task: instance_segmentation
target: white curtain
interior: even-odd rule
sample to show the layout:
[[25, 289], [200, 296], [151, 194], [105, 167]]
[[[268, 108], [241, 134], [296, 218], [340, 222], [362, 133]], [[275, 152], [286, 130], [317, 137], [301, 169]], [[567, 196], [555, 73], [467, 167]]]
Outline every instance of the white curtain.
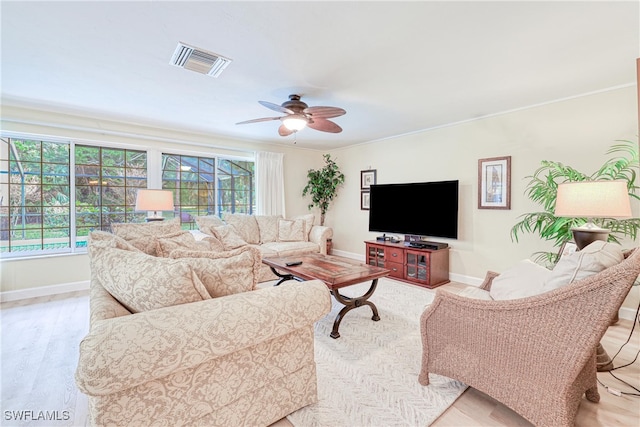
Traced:
[[260, 152], [256, 152], [256, 180], [257, 214], [262, 215], [280, 215], [285, 216], [284, 182], [283, 161], [284, 153]]

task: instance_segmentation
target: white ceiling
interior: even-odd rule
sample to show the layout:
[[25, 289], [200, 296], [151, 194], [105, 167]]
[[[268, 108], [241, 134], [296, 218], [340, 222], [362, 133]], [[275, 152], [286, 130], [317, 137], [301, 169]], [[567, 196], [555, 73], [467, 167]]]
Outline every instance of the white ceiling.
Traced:
[[[301, 94], [307, 104], [343, 107], [348, 113], [333, 120], [345, 129], [337, 135], [306, 129], [297, 134], [297, 146], [325, 150], [409, 133], [635, 83], [635, 59], [640, 53], [640, 10], [639, 1], [505, 2], [361, 2], [289, 2], [153, 1], [13, 2], [1, 1], [2, 71], [2, 103], [50, 108], [60, 111], [249, 140], [293, 144], [293, 136], [283, 138], [277, 135], [278, 121], [235, 126], [238, 121], [280, 115], [258, 104], [258, 99], [280, 104], [292, 93]], [[229, 57], [233, 61], [218, 79], [168, 65], [179, 41]]]

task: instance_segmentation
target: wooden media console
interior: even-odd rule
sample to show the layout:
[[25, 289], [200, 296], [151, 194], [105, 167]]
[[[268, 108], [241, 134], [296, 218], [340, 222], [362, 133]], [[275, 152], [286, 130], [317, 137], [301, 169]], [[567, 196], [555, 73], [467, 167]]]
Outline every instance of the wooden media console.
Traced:
[[449, 247], [435, 250], [410, 247], [405, 245], [404, 242], [396, 243], [377, 241], [365, 241], [366, 247], [366, 263], [370, 265], [384, 268], [391, 271], [389, 277], [428, 288], [434, 288], [449, 282]]

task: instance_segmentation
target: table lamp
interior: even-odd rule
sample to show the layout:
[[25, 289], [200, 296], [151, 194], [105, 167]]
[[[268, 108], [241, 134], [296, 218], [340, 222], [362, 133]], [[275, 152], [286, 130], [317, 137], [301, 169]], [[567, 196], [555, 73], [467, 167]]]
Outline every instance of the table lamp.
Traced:
[[158, 211], [174, 211], [173, 196], [172, 191], [168, 190], [139, 189], [137, 193], [135, 209], [137, 211], [153, 211], [153, 216], [145, 218], [147, 222], [152, 221], [162, 221], [164, 218], [158, 214]]
[[632, 215], [628, 190], [626, 181], [620, 180], [604, 180], [602, 181], [584, 181], [563, 183], [558, 185], [555, 212], [555, 216], [563, 217], [587, 218], [587, 223], [582, 226], [571, 228], [576, 245], [579, 251], [597, 239], [607, 241], [610, 230], [601, 228], [593, 223], [593, 218], [630, 218]]

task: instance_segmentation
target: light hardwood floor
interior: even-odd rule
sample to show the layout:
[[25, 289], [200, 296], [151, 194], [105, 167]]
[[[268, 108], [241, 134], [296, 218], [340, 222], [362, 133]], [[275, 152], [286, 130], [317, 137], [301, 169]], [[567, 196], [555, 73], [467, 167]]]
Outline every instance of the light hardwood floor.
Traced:
[[[3, 303], [0, 312], [1, 330], [1, 415], [0, 426], [87, 426], [87, 398], [75, 388], [74, 373], [78, 358], [78, 346], [88, 329], [88, 292], [76, 292], [68, 294]], [[432, 425], [436, 427], [454, 426], [532, 426], [528, 422], [508, 408], [486, 395], [473, 389], [469, 389]], [[576, 422], [576, 427], [609, 426], [640, 426], [640, 397], [614, 396], [600, 386], [601, 400], [597, 405], [582, 399]], [[609, 328], [601, 343], [612, 357], [629, 336], [632, 321], [623, 320]], [[631, 362], [640, 348], [640, 333], [638, 326], [630, 341], [614, 360], [614, 365], [619, 366]], [[46, 411], [66, 420], [45, 422], [41, 421], [18, 421], [8, 418], [6, 411], [10, 411], [9, 418], [28, 412], [34, 416]], [[636, 361], [633, 365], [616, 371], [616, 375], [635, 385], [640, 387], [640, 361]], [[607, 373], [599, 373], [598, 377], [605, 385], [621, 390], [630, 391]], [[290, 427], [292, 425], [285, 418], [272, 425], [279, 427]], [[466, 285], [452, 283], [444, 286], [453, 291]]]

